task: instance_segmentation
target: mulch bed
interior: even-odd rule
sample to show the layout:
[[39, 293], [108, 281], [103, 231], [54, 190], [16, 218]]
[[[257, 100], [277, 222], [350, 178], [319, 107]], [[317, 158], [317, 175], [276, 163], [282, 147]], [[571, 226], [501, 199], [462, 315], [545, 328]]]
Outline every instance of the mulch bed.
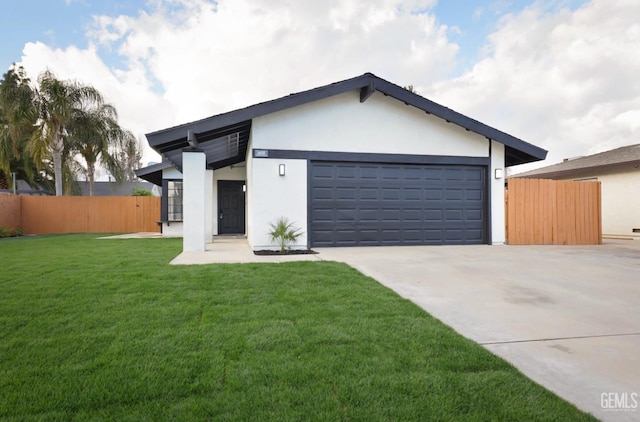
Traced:
[[255, 255], [268, 256], [279, 255], [277, 256], [284, 255], [300, 255], [313, 254], [317, 254], [317, 252], [309, 249], [305, 250], [288, 250], [283, 253], [279, 250], [259, 250], [253, 251]]

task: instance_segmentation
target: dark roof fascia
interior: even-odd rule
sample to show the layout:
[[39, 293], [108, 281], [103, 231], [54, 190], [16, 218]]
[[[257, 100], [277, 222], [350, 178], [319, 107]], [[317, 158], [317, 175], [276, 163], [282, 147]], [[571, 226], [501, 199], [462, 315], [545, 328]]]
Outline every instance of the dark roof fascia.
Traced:
[[188, 130], [200, 133], [250, 120], [256, 117], [284, 110], [354, 90], [361, 90], [360, 99], [363, 103], [375, 90], [410, 105], [483, 136], [501, 143], [508, 147], [507, 156], [514, 157], [509, 165], [514, 165], [546, 159], [547, 151], [434, 102], [370, 73], [357, 77], [251, 106], [241, 109], [217, 115], [204, 119], [155, 132], [146, 135], [151, 147], [157, 150], [159, 146], [180, 140], [186, 141]]
[[158, 186], [162, 186], [162, 170], [169, 168], [174, 167], [174, 164], [164, 161], [163, 162], [154, 164], [135, 170], [134, 173], [139, 177]]

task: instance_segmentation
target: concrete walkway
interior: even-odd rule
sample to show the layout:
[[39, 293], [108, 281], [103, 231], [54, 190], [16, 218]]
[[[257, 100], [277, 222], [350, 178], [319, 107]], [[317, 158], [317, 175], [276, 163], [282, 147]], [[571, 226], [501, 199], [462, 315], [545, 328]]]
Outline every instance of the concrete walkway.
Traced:
[[214, 238], [213, 242], [206, 245], [206, 252], [183, 252], [171, 261], [170, 264], [175, 265], [209, 264], [216, 263], [273, 263], [297, 261], [316, 261], [320, 259], [317, 254], [274, 256], [261, 256], [255, 255], [249, 246], [245, 238], [221, 236]]
[[[426, 246], [408, 247], [318, 248], [319, 254], [282, 257], [253, 255], [244, 239], [217, 238], [204, 253], [184, 253], [173, 260], [172, 264], [275, 262], [306, 260], [328, 260], [345, 262], [415, 303], [466, 337], [472, 339], [519, 368], [524, 374], [583, 409], [606, 421], [625, 421], [640, 420], [640, 241], [606, 241], [602, 246]], [[618, 409], [624, 403], [629, 409]]]

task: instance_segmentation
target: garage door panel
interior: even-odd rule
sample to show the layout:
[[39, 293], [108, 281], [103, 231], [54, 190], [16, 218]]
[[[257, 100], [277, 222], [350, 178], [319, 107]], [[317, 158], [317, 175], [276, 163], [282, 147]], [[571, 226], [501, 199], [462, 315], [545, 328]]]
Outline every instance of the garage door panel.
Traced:
[[393, 164], [311, 162], [311, 198], [310, 225], [312, 246], [333, 246], [484, 243], [485, 207], [485, 167], [461, 166]]
[[465, 168], [465, 180], [470, 181], [482, 181], [484, 178], [484, 169], [480, 168], [471, 169], [467, 168], [466, 170]]
[[333, 201], [334, 197], [334, 189], [331, 187], [316, 187], [314, 194], [316, 202], [317, 201]]
[[361, 223], [362, 222], [374, 222], [374, 223], [380, 220], [379, 210], [377, 209], [360, 209], [360, 213], [359, 214]]
[[381, 169], [381, 179], [386, 180], [400, 180], [401, 178], [401, 174], [398, 170], [400, 169], [396, 166], [390, 166], [386, 165], [388, 166], [382, 166]]
[[441, 229], [425, 229], [424, 233], [425, 235], [425, 241], [428, 242], [441, 242], [443, 238], [443, 230]]
[[352, 188], [340, 187], [335, 190], [337, 200], [342, 200], [342, 201], [346, 200], [350, 201], [355, 202], [357, 198], [357, 190], [356, 188]]
[[402, 220], [401, 215], [402, 213], [400, 209], [383, 209], [381, 215], [382, 213], [382, 222], [386, 223], [390, 223], [401, 222]]
[[441, 209], [428, 209], [424, 211], [424, 221], [427, 222], [431, 221], [435, 221], [439, 222], [443, 220], [443, 210]]
[[395, 187], [386, 187], [381, 189], [381, 197], [382, 201], [399, 200], [401, 199], [400, 192], [401, 192], [399, 188]]
[[482, 243], [483, 239], [483, 234], [481, 230], [476, 230], [470, 229], [465, 231], [466, 239], [468, 241], [473, 241], [477, 243]]
[[351, 167], [353, 166], [338, 165], [335, 172], [337, 180], [338, 179], [356, 179], [357, 175], [357, 168]]
[[461, 189], [446, 189], [445, 192], [444, 199], [447, 201], [461, 201], [463, 198], [463, 190]]
[[464, 232], [460, 229], [449, 229], [444, 231], [445, 237], [445, 241], [450, 242], [461, 242], [464, 238]]
[[430, 201], [439, 201], [443, 199], [444, 194], [442, 188], [425, 188], [423, 192], [424, 192], [424, 196], [425, 200]]
[[463, 210], [448, 209], [445, 213], [445, 222], [461, 221], [459, 222], [464, 221], [463, 214], [464, 216], [464, 214]]
[[312, 220], [318, 224], [323, 223], [330, 223], [335, 220], [334, 213], [334, 209], [316, 209], [311, 211], [311, 216]]
[[468, 201], [482, 201], [483, 199], [483, 191], [479, 189], [465, 189], [464, 192], [464, 199]]
[[423, 221], [423, 210], [421, 209], [403, 209], [402, 212], [402, 217], [403, 221], [408, 223], [413, 222], [415, 222], [419, 223]]
[[423, 170], [424, 174], [424, 180], [429, 181], [429, 180], [436, 181], [440, 181], [443, 179], [442, 175], [443, 169], [439, 167], [432, 167], [430, 168], [426, 168]]
[[421, 201], [423, 200], [422, 195], [422, 189], [420, 188], [403, 188], [402, 192], [402, 196], [404, 201]]
[[314, 167], [312, 176], [314, 180], [327, 179], [331, 180], [334, 179], [334, 165], [318, 163]]
[[444, 180], [451, 181], [460, 181], [464, 180], [465, 174], [464, 169], [460, 168], [446, 168], [444, 171]]
[[420, 229], [405, 229], [404, 231], [403, 229], [405, 241], [408, 243], [413, 243], [420, 244], [423, 240], [423, 231]]
[[401, 177], [405, 180], [422, 180], [424, 179], [423, 170], [422, 168], [416, 167], [408, 168], [406, 167], [402, 169], [403, 171], [403, 177]]
[[352, 224], [358, 220], [358, 210], [351, 208], [346, 208], [344, 209], [336, 209], [334, 213], [334, 222], [339, 223], [343, 223], [347, 222]]
[[465, 209], [465, 219], [469, 221], [481, 221], [482, 219], [483, 214], [482, 210], [476, 209], [475, 210], [471, 209], [467, 209], [466, 211]]
[[358, 189], [358, 197], [359, 201], [367, 200], [371, 200], [378, 201], [380, 197], [379, 194], [379, 189], [376, 187], [362, 187]]
[[379, 178], [379, 170], [378, 166], [370, 165], [361, 165], [359, 168], [359, 178], [363, 180], [378, 180]]

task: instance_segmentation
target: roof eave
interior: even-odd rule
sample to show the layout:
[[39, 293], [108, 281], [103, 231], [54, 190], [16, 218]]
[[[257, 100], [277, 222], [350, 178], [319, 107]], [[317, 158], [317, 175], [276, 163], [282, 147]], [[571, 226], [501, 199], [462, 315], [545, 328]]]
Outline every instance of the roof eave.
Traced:
[[137, 177], [152, 183], [158, 186], [162, 186], [162, 170], [169, 168], [174, 166], [171, 163], [162, 161], [164, 162], [154, 164], [138, 169], [134, 171]]
[[154, 150], [160, 152], [169, 144], [187, 144], [187, 131], [201, 133], [236, 124], [261, 116], [327, 98], [336, 95], [355, 90], [360, 90], [360, 101], [364, 102], [376, 91], [380, 92], [419, 109], [485, 137], [504, 144], [508, 150], [505, 156], [505, 165], [509, 166], [542, 160], [546, 158], [547, 151], [434, 102], [412, 92], [369, 73], [360, 76], [302, 92], [293, 94], [277, 99], [257, 104], [241, 109], [217, 115], [205, 119], [146, 134], [149, 144]]

